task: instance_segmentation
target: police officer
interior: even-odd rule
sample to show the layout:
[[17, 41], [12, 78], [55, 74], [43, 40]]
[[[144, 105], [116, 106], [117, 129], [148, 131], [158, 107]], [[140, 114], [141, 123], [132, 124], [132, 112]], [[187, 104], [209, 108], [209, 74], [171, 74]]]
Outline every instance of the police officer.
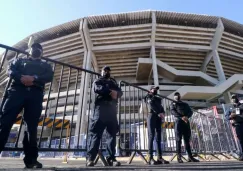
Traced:
[[188, 154], [188, 161], [191, 162], [199, 162], [199, 160], [195, 159], [192, 155], [191, 149], [189, 141], [190, 141], [191, 133], [190, 124], [188, 119], [192, 116], [193, 113], [191, 109], [187, 103], [181, 101], [180, 95], [178, 91], [174, 94], [174, 98], [175, 102], [172, 102], [171, 107], [171, 114], [174, 115], [175, 119], [175, 129], [176, 143], [177, 159], [179, 163], [183, 163], [183, 162], [181, 158], [181, 144], [182, 136], [184, 137], [184, 141], [186, 150]]
[[[147, 162], [151, 165], [162, 164], [168, 164], [170, 163], [162, 158], [161, 141], [161, 135], [162, 119], [164, 119], [165, 112], [163, 107], [161, 104], [161, 98], [157, 96], [156, 96], [159, 89], [159, 87], [152, 86], [149, 93], [145, 96], [145, 101], [149, 106], [150, 111], [149, 112], [147, 119], [147, 123], [149, 140], [148, 147], [149, 145], [149, 152], [148, 150], [149, 156], [149, 162]], [[157, 155], [157, 160], [156, 162], [153, 158], [153, 143], [155, 135], [156, 132]]]
[[106, 129], [108, 137], [107, 140], [107, 149], [108, 155], [106, 159], [108, 164], [111, 166], [119, 166], [120, 162], [117, 161], [115, 157], [116, 135], [119, 129], [117, 117], [117, 99], [121, 97], [123, 93], [119, 87], [114, 79], [110, 77], [110, 73], [111, 69], [106, 65], [102, 70], [100, 78], [94, 81], [93, 88], [94, 92], [97, 96], [95, 100], [95, 107], [93, 116], [90, 121], [89, 130], [89, 135], [90, 135], [87, 153], [87, 166], [94, 166], [94, 161], [98, 153], [101, 138], [104, 131]]
[[25, 154], [24, 161], [26, 168], [42, 168], [42, 164], [37, 161], [38, 154], [37, 139], [37, 129], [38, 123], [42, 110], [43, 94], [45, 83], [51, 82], [53, 77], [53, 71], [51, 66], [45, 62], [44, 63], [41, 59], [43, 52], [42, 47], [39, 43], [34, 43], [31, 47], [30, 54], [30, 58], [19, 58], [14, 60], [10, 65], [8, 71], [8, 75], [12, 80], [11, 84], [6, 93], [6, 96], [3, 103], [0, 120], [0, 153], [3, 150], [8, 138], [11, 128], [15, 121], [18, 114], [24, 109], [23, 118], [27, 126], [27, 130], [24, 135], [23, 144], [24, 152]]
[[243, 161], [243, 156], [242, 152], [243, 148], [243, 104], [239, 102], [239, 100], [237, 96], [236, 95], [232, 95], [231, 97], [231, 101], [233, 105], [226, 113], [226, 119], [231, 120], [232, 122], [232, 124], [235, 129], [236, 134], [238, 139], [240, 143], [241, 148], [240, 151], [240, 155], [239, 160], [242, 161]]

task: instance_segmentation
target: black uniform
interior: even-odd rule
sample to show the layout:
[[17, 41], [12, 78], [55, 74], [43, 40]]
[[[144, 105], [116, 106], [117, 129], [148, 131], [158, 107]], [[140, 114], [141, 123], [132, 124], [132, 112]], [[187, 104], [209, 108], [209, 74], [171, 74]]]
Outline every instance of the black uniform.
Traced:
[[145, 102], [148, 104], [150, 109], [149, 114], [147, 119], [147, 123], [149, 140], [148, 147], [149, 145], [149, 154], [151, 158], [153, 155], [153, 142], [155, 135], [155, 131], [156, 133], [157, 153], [157, 154], [160, 159], [162, 157], [161, 142], [161, 132], [162, 120], [160, 116], [159, 115], [160, 113], [164, 113], [165, 112], [164, 109], [161, 104], [161, 98], [160, 98], [157, 96], [152, 94], [148, 94], [145, 98]]
[[111, 96], [110, 97], [111, 90], [114, 90], [118, 92], [118, 98], [122, 96], [122, 92], [121, 90], [114, 79], [110, 78], [107, 79], [103, 77], [102, 77], [93, 82], [93, 87], [94, 93], [98, 94], [97, 95], [95, 102], [95, 107], [94, 111], [93, 116], [90, 120], [89, 131], [90, 136], [89, 141], [87, 155], [87, 159], [90, 161], [94, 161], [94, 160], [97, 155], [99, 148], [101, 138], [104, 131], [106, 129], [108, 137], [107, 140], [107, 151], [109, 155], [109, 159], [115, 159], [116, 134], [118, 132], [119, 128], [117, 117], [117, 100], [113, 100]]
[[191, 133], [190, 124], [188, 120], [188, 123], [184, 122], [182, 119], [183, 116], [187, 116], [189, 118], [191, 117], [193, 113], [191, 109], [188, 104], [181, 101], [177, 101], [179, 102], [172, 102], [171, 107], [171, 112], [173, 116], [174, 114], [175, 120], [175, 127], [176, 145], [176, 150], [178, 155], [181, 155], [181, 145], [182, 135], [184, 138], [185, 146], [189, 157], [192, 158], [192, 155], [190, 146], [189, 141], [190, 141]]
[[[243, 161], [243, 155], [242, 157], [243, 150], [242, 152], [243, 148], [243, 105], [242, 103], [238, 103], [238, 104], [231, 107], [226, 113], [226, 119], [230, 120], [234, 120], [233, 121], [232, 125], [234, 126], [238, 140], [239, 140], [241, 147], [241, 157]], [[237, 114], [236, 115], [236, 117], [231, 119], [230, 116], [232, 112]], [[239, 114], [236, 113], [236, 111], [237, 107], [239, 110]]]
[[[37, 129], [39, 118], [42, 112], [43, 92], [45, 83], [52, 81], [53, 75], [52, 67], [48, 63], [44, 62], [39, 59], [34, 60], [30, 58], [18, 58], [11, 63], [8, 70], [8, 74], [12, 81], [12, 82], [6, 93], [6, 97], [3, 101], [3, 106], [0, 119], [0, 152], [3, 150], [8, 138], [11, 128], [15, 121], [18, 114], [24, 109], [24, 113], [23, 117], [25, 122], [27, 126], [27, 131], [24, 136], [23, 143], [24, 151], [25, 155], [24, 162], [26, 163], [30, 163], [37, 160], [38, 155], [37, 138]], [[22, 75], [29, 75], [35, 77], [34, 84], [33, 86], [26, 87], [20, 80]]]

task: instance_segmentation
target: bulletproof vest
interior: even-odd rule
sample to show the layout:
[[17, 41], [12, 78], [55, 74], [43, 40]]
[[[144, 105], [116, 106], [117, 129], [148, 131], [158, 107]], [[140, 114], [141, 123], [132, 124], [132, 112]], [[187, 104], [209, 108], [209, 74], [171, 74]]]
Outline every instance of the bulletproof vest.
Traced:
[[24, 58], [21, 62], [20, 71], [22, 74], [23, 75], [36, 75], [38, 76], [44, 74], [46, 69], [46, 63], [43, 62], [39, 60], [25, 59]]
[[178, 102], [174, 102], [173, 104], [175, 107], [176, 111], [182, 115], [183, 116], [187, 116], [188, 115], [187, 112], [187, 108], [186, 104], [180, 101]]
[[[108, 87], [108, 89], [115, 90], [117, 90], [117, 84], [115, 80], [111, 78], [112, 79], [106, 79], [102, 77], [100, 78], [96, 81], [100, 81], [98, 82], [103, 86]], [[104, 96], [98, 95], [96, 98], [96, 102], [107, 101], [115, 101], [117, 100], [113, 100], [111, 96], [110, 95]]]
[[146, 100], [148, 105], [150, 105], [150, 111], [148, 112], [153, 113], [159, 113], [161, 112], [156, 110], [160, 110], [161, 106], [161, 99], [159, 97], [149, 94], [148, 96], [147, 94]]

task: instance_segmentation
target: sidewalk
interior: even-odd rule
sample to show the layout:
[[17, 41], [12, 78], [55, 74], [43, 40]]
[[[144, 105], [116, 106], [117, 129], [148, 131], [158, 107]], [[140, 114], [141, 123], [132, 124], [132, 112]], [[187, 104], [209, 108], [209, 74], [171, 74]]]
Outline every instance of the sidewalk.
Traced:
[[[167, 170], [172, 171], [185, 171], [206, 170], [215, 170], [213, 171], [222, 170], [235, 170], [233, 171], [243, 170], [243, 162], [239, 162], [235, 160], [227, 161], [220, 162], [220, 161], [193, 163], [187, 163], [179, 164], [175, 162], [170, 163], [172, 164], [166, 165], [160, 165], [154, 166], [144, 165], [141, 161], [135, 160], [134, 161], [131, 165], [126, 164], [126, 162], [120, 160], [123, 166], [119, 167], [103, 167], [99, 161], [96, 167], [88, 167], [90, 168], [85, 167], [85, 161], [80, 159], [76, 160], [72, 159], [73, 160], [69, 160], [68, 164], [64, 164], [61, 159], [41, 159], [39, 160], [42, 164], [43, 162], [44, 168], [42, 169], [33, 169], [36, 171], [79, 171], [92, 170], [107, 171], [112, 170], [110, 171], [120, 170], [118, 171], [134, 170], [157, 171], [161, 170], [163, 171]], [[0, 171], [4, 170], [13, 171], [27, 171], [32, 169], [23, 169], [24, 167], [24, 163], [23, 165], [22, 159], [2, 158], [0, 160]]]

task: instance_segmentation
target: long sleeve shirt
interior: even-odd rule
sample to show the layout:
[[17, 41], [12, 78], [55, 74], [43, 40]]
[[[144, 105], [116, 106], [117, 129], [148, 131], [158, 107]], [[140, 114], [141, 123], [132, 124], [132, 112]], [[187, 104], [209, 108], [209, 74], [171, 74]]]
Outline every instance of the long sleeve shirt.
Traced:
[[180, 101], [176, 102], [172, 102], [170, 107], [171, 111], [171, 114], [175, 116], [177, 119], [181, 119], [184, 115], [185, 116], [189, 118], [193, 115], [193, 113], [191, 109], [187, 103]]
[[163, 108], [161, 100], [162, 100], [161, 98], [155, 95], [149, 94], [147, 94], [144, 99], [145, 101], [149, 106], [150, 111], [148, 112], [155, 114], [165, 113], [164, 108]]
[[102, 101], [115, 101], [117, 100], [113, 100], [110, 94], [111, 92], [111, 90], [113, 90], [117, 91], [118, 95], [118, 98], [120, 98], [123, 94], [121, 89], [113, 78], [107, 79], [103, 77], [100, 77], [100, 78], [94, 81], [93, 86], [93, 90], [95, 94], [97, 94], [96, 100], [96, 104]]
[[18, 58], [14, 60], [9, 66], [7, 73], [11, 79], [13, 79], [12, 84], [11, 82], [11, 87], [21, 86], [23, 87], [24, 86], [21, 81], [21, 76], [24, 75], [34, 76], [35, 77], [34, 84], [32, 87], [37, 87], [43, 89], [44, 89], [45, 84], [52, 81], [54, 73], [50, 64], [39, 59], [34, 60], [30, 58]]

